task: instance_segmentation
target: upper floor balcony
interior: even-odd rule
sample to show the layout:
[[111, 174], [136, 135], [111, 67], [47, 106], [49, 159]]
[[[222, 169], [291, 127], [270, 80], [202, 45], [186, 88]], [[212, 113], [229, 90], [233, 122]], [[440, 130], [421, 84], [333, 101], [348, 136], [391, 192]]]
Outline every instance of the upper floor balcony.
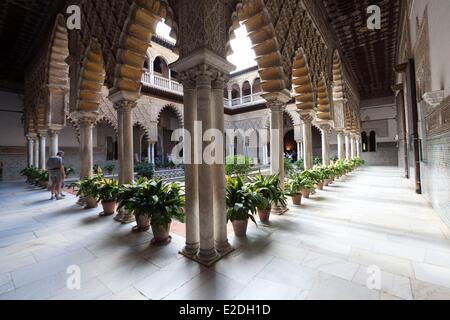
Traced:
[[[230, 109], [235, 109], [254, 105], [263, 102], [264, 100], [261, 96], [262, 93], [260, 89], [259, 80], [257, 78], [251, 86], [247, 80], [241, 85], [234, 84], [224, 90], [224, 107]], [[183, 95], [183, 86], [177, 81], [172, 78], [173, 74], [171, 71], [161, 73], [149, 70], [151, 71], [145, 71], [142, 77], [143, 86], [149, 87], [181, 96]]]

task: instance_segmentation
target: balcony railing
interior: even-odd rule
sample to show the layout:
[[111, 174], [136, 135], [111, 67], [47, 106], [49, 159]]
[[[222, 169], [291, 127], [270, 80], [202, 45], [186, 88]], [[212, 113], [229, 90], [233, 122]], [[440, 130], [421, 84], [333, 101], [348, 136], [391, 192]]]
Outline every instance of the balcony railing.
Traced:
[[[180, 95], [183, 95], [183, 86], [179, 83], [173, 80], [170, 80], [157, 74], [149, 72], [145, 72], [142, 77], [142, 82], [144, 86], [152, 87], [157, 88], [162, 90]], [[231, 99], [224, 98], [224, 106], [228, 108], [237, 108], [242, 105], [246, 105], [255, 103], [263, 100], [260, 93], [256, 93], [252, 95], [247, 95], [242, 97]]]
[[181, 84], [177, 82], [149, 72], [145, 72], [142, 77], [142, 82], [144, 86], [154, 87], [166, 91], [174, 93], [181, 95], [183, 94], [183, 88]]

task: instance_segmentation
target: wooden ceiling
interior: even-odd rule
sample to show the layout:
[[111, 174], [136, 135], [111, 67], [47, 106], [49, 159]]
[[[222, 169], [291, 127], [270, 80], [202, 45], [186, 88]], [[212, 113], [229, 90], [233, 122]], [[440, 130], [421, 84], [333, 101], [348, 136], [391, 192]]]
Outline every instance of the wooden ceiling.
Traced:
[[[333, 28], [341, 45], [345, 58], [349, 63], [354, 75], [358, 81], [361, 99], [365, 99], [379, 97], [393, 94], [390, 88], [394, 81], [394, 75], [393, 68], [395, 64], [395, 56], [400, 16], [400, 4], [401, 0], [322, 0], [325, 7], [329, 22]], [[378, 5], [381, 9], [381, 30], [369, 30], [367, 27], [367, 20], [369, 16], [366, 9], [371, 5]]]
[[65, 1], [55, 0], [0, 0], [0, 85], [5, 89], [20, 91], [20, 86], [23, 86], [23, 72], [25, 68], [36, 54], [40, 44], [46, 36], [49, 30], [52, 26], [52, 22], [57, 12], [65, 3]]

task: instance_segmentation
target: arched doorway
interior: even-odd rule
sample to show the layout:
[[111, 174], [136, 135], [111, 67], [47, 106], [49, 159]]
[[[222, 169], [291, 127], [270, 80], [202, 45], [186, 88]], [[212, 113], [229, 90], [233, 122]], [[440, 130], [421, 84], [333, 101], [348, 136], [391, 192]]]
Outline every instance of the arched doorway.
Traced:
[[312, 143], [313, 155], [313, 159], [321, 158], [322, 156], [322, 134], [320, 129], [313, 125], [312, 128]]
[[155, 154], [155, 161], [156, 165], [166, 166], [172, 163], [171, 154], [173, 149], [178, 143], [178, 141], [172, 141], [172, 135], [173, 131], [182, 127], [182, 120], [179, 115], [176, 111], [175, 107], [171, 106], [166, 106], [161, 110], [158, 120], [158, 141], [156, 145]]
[[297, 155], [299, 150], [297, 150], [297, 144], [295, 140], [294, 129], [294, 123], [292, 119], [289, 114], [285, 112], [284, 115], [284, 153], [285, 157], [293, 161], [297, 160]]

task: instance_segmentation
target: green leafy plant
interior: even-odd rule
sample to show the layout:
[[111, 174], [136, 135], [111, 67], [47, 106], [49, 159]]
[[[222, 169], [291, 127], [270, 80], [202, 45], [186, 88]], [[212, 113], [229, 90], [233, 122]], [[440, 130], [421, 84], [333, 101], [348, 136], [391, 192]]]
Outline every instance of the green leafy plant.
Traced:
[[97, 201], [100, 202], [100, 201], [107, 202], [117, 201], [119, 190], [118, 181], [114, 179], [108, 179], [103, 177], [96, 181], [97, 193], [98, 198]]
[[112, 175], [115, 169], [115, 165], [113, 164], [108, 164], [104, 166], [104, 170], [110, 175]]
[[294, 163], [294, 166], [298, 169], [296, 170], [303, 171], [304, 169], [304, 159], [302, 158], [298, 160]]
[[153, 164], [144, 162], [142, 162], [135, 165], [135, 170], [138, 176], [147, 178], [148, 179], [152, 179], [154, 175], [154, 168]]
[[257, 211], [257, 207], [264, 205], [265, 201], [263, 196], [259, 192], [253, 191], [251, 187], [248, 183], [244, 183], [243, 177], [239, 175], [235, 177], [227, 176], [226, 196], [227, 214], [227, 218], [229, 221], [244, 220], [251, 219], [256, 225], [256, 221], [254, 217]]
[[323, 164], [322, 163], [322, 158], [320, 157], [315, 157], [313, 160], [313, 164], [314, 166], [319, 165]]
[[289, 159], [288, 158], [284, 158], [284, 167], [285, 173], [287, 176], [291, 174], [290, 173], [294, 171], [295, 169], [294, 163]]
[[275, 175], [265, 176], [260, 173], [250, 179], [250, 186], [252, 190], [258, 192], [263, 196], [266, 201], [259, 206], [260, 209], [269, 209], [273, 204], [277, 206], [286, 207], [286, 199], [283, 191], [280, 187], [280, 182], [279, 175]]
[[103, 176], [96, 174], [98, 175], [94, 175], [91, 177], [87, 177], [73, 184], [74, 189], [78, 189], [77, 194], [75, 194], [79, 197], [84, 198], [93, 198], [97, 200], [99, 196], [99, 187], [98, 183], [102, 178], [103, 180]]
[[236, 156], [229, 156], [226, 158], [225, 165], [225, 170], [227, 175], [243, 175], [241, 176], [247, 175], [250, 171], [253, 164], [253, 162], [251, 158], [245, 156], [240, 155]]
[[294, 196], [299, 193], [302, 189], [306, 189], [313, 190], [314, 188], [314, 182], [310, 178], [306, 176], [301, 173], [294, 173], [286, 183], [285, 186], [285, 194], [289, 196]]
[[174, 219], [184, 222], [184, 211], [183, 209], [185, 200], [184, 195], [179, 185], [175, 182], [170, 184], [163, 182], [163, 180], [155, 178], [150, 180], [142, 177], [132, 184], [120, 187], [118, 196], [119, 202], [119, 208], [125, 208], [131, 214], [140, 215], [144, 215], [151, 219], [152, 226], [166, 226]]

